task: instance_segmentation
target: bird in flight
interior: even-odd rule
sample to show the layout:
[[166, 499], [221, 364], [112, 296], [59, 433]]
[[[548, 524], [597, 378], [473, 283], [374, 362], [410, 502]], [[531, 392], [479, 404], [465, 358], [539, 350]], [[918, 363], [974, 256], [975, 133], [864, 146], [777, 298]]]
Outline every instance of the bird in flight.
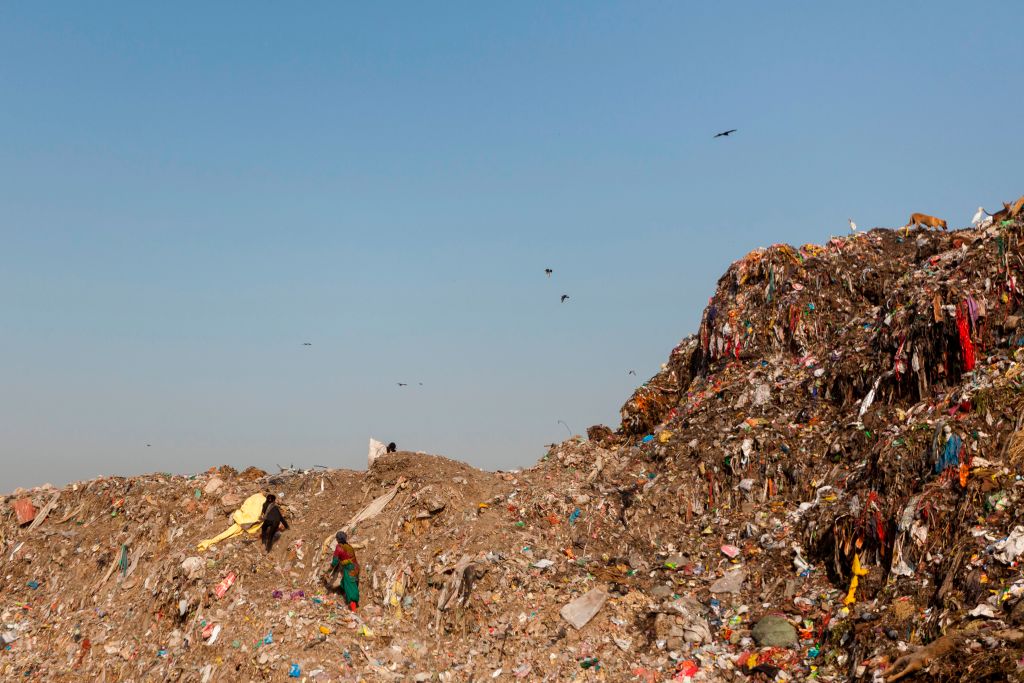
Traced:
[[553, 272], [554, 271], [550, 268], [546, 268], [544, 271], [548, 278], [550, 278]]
[[400, 387], [408, 386], [407, 385], [407, 383], [403, 383], [399, 382], [396, 384]]
[[151, 447], [151, 444], [147, 443], [146, 445], [147, 447]]
[[713, 136], [715, 138], [728, 136], [733, 133], [738, 131], [736, 130], [738, 129], [729, 129], [731, 130], [724, 131], [717, 134]]
[[636, 371], [634, 370], [629, 370], [628, 373], [630, 375], [636, 376]]
[[856, 232], [858, 228], [856, 224], [851, 217], [848, 220], [850, 226], [851, 232]]
[[304, 342], [303, 345], [306, 346], [311, 346], [311, 343], [309, 342]]
[[562, 294], [560, 298], [562, 303], [563, 303], [570, 298], [569, 295], [566, 294]]

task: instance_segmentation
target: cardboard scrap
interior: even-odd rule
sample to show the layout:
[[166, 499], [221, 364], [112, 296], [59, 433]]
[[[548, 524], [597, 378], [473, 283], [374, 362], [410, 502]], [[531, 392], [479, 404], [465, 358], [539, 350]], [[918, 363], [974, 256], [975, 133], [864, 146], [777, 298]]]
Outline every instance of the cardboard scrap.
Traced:
[[36, 510], [30, 499], [26, 498], [22, 498], [14, 501], [12, 507], [15, 513], [19, 527], [34, 521], [36, 515]]

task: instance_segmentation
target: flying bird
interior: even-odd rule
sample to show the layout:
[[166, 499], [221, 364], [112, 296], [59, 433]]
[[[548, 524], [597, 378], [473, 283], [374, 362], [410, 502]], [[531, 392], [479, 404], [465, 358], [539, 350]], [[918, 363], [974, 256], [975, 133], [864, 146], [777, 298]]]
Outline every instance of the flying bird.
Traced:
[[851, 232], [856, 232], [858, 228], [856, 224], [851, 217], [848, 220], [850, 226]]
[[554, 271], [550, 268], [546, 268], [544, 271], [548, 278], [550, 278], [553, 272]]
[[636, 376], [636, 374], [637, 374], [635, 370], [629, 370], [628, 373], [630, 375]]
[[147, 447], [151, 447], [151, 444], [147, 443], [146, 445]]
[[306, 346], [311, 346], [311, 343], [309, 342], [304, 342], [303, 345]]
[[400, 387], [408, 386], [407, 385], [407, 383], [403, 383], [399, 382], [396, 384]]
[[569, 295], [566, 294], [562, 294], [560, 298], [562, 303], [563, 303], [570, 298]]
[[737, 132], [737, 129], [729, 129], [731, 130], [724, 131], [717, 134], [713, 137], [715, 138], [727, 136], [735, 132]]

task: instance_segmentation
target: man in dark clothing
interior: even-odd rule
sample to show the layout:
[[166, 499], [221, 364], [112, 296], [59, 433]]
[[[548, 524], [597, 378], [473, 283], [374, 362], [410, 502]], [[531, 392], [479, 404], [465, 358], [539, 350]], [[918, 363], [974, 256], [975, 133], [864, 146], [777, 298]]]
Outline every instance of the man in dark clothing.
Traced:
[[276, 504], [276, 497], [273, 493], [269, 493], [265, 496], [265, 500], [262, 506], [261, 513], [261, 518], [265, 517], [266, 513], [268, 509], [271, 505]]
[[279, 530], [289, 529], [288, 524], [276, 502], [276, 496], [273, 494], [269, 494], [264, 502], [262, 515], [263, 521], [261, 529], [261, 539], [266, 548], [267, 552], [270, 552], [276, 535]]

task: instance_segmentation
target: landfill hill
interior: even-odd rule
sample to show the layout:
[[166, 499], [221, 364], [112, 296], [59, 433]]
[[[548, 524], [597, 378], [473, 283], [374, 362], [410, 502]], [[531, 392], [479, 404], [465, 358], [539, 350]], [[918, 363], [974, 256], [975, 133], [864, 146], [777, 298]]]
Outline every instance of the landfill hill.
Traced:
[[[1008, 219], [986, 228], [939, 232], [877, 229], [798, 248], [781, 244], [754, 251], [732, 265], [721, 279], [696, 334], [681, 341], [659, 373], [628, 398], [617, 430], [599, 426], [560, 444], [529, 470], [489, 473], [436, 456], [402, 452], [383, 456], [365, 472], [334, 470], [266, 472], [223, 467], [193, 476], [110, 477], [7, 495], [0, 518], [0, 676], [7, 681], [276, 681], [289, 679], [328, 681], [783, 681], [1021, 681], [1024, 662], [1024, 527], [1019, 510], [1024, 434], [1021, 222]], [[198, 543], [225, 530], [248, 495], [275, 492], [291, 525], [269, 555], [246, 532], [200, 551]], [[347, 527], [362, 564], [361, 606], [353, 614], [321, 579], [337, 528]]]

